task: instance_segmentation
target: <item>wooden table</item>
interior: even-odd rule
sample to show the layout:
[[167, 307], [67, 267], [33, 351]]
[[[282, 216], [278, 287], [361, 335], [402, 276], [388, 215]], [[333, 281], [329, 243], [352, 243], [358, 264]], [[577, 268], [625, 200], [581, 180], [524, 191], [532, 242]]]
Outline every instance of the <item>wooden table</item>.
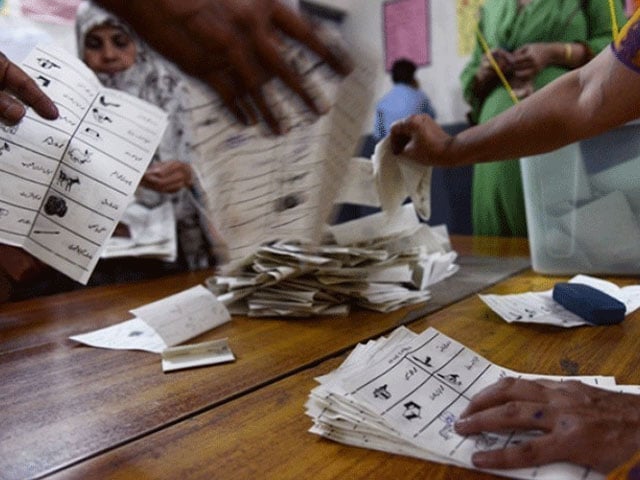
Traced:
[[[640, 333], [640, 316], [633, 314], [617, 327], [562, 329], [548, 326], [510, 325], [496, 317], [474, 294], [478, 292], [507, 293], [547, 289], [562, 278], [542, 277], [528, 270], [527, 244], [521, 240], [453, 237], [454, 248], [460, 253], [461, 272], [432, 288], [432, 301], [386, 314], [357, 310], [348, 316], [307, 319], [254, 319], [239, 317], [193, 341], [227, 337], [237, 358], [235, 363], [163, 374], [158, 356], [144, 352], [101, 350], [76, 344], [67, 337], [132, 318], [128, 310], [203, 282], [209, 272], [178, 276], [144, 283], [103, 287], [0, 306], [0, 479], [53, 478], [191, 479], [314, 478], [402, 478], [497, 478], [486, 474], [338, 444], [307, 433], [312, 421], [304, 414], [304, 404], [315, 383], [314, 378], [337, 367], [356, 344], [387, 333], [403, 324], [418, 332], [431, 325], [500, 365], [522, 371], [555, 374], [614, 374], [620, 383], [640, 383], [640, 374], [634, 367], [640, 359], [634, 340]], [[614, 280], [621, 285], [638, 282], [628, 278]]]

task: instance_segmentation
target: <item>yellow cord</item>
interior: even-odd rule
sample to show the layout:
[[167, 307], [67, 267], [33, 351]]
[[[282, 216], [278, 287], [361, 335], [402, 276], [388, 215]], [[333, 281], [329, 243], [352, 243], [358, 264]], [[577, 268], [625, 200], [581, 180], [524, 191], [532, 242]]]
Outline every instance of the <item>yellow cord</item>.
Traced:
[[615, 7], [614, 0], [609, 0], [610, 16], [611, 16], [612, 28], [613, 39], [615, 40], [618, 36], [619, 32], [619, 27], [617, 22], [616, 11]]
[[486, 41], [479, 28], [476, 22], [475, 27], [476, 33], [483, 49], [496, 73], [510, 96], [514, 104], [517, 104], [519, 101], [513, 90], [495, 59]]
[[[479, 28], [478, 23], [475, 23], [475, 30], [483, 50], [489, 61], [511, 98], [514, 104], [517, 104], [519, 101], [508, 81], [495, 59], [484, 37]], [[614, 0], [609, 0], [609, 4], [612, 27], [612, 35], [614, 40], [619, 36], [619, 27], [617, 21], [615, 5]]]

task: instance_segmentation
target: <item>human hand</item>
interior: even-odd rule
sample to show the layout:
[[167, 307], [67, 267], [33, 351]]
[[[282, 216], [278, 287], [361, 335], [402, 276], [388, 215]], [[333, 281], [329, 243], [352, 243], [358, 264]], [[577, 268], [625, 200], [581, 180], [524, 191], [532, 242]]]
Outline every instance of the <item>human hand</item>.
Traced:
[[417, 162], [425, 165], [446, 166], [452, 166], [452, 159], [447, 156], [447, 148], [454, 138], [449, 135], [427, 114], [414, 115], [393, 124], [390, 131], [390, 138], [391, 148], [394, 154], [401, 154]]
[[462, 435], [471, 435], [483, 432], [538, 431], [542, 434], [525, 443], [496, 450], [476, 452], [471, 459], [476, 467], [487, 469], [506, 469], [530, 467], [556, 462], [569, 462], [588, 467], [603, 473], [607, 473], [630, 458], [640, 447], [640, 396], [612, 392], [583, 384], [577, 381], [558, 382], [541, 380], [533, 381], [511, 378], [504, 378], [475, 395], [455, 426], [456, 432]]
[[124, 2], [113, 0], [98, 0], [102, 5], [112, 10], [130, 23], [141, 37], [187, 72], [201, 79], [217, 92], [226, 106], [244, 123], [256, 123], [259, 115], [274, 132], [281, 133], [281, 125], [267, 102], [262, 87], [268, 79], [278, 77], [316, 113], [324, 113], [309, 90], [303, 86], [303, 78], [283, 57], [281, 47], [283, 37], [289, 37], [304, 44], [339, 73], [346, 74], [351, 70], [351, 63], [346, 54], [336, 46], [325, 43], [304, 18], [276, 0], [175, 0]]
[[[496, 48], [491, 51], [491, 55], [502, 72], [506, 75], [510, 74], [513, 68], [514, 57], [512, 53], [502, 48]], [[482, 57], [478, 71], [479, 75], [492, 76], [498, 76], [488, 54], [486, 54]]]
[[177, 160], [162, 162], [154, 162], [146, 171], [141, 180], [140, 185], [155, 191], [162, 193], [174, 193], [183, 188], [187, 188], [191, 186], [193, 181], [193, 172], [190, 165], [184, 162]]
[[31, 107], [41, 116], [46, 119], [53, 120], [58, 117], [58, 109], [50, 98], [37, 86], [36, 82], [21, 69], [7, 58], [1, 51], [0, 54], [0, 123], [12, 125], [20, 121], [26, 113], [25, 107], [21, 102]]
[[540, 43], [531, 43], [523, 46], [513, 52], [513, 68], [514, 74], [518, 79], [526, 81], [532, 80], [538, 73], [551, 63], [552, 53], [552, 48], [550, 44]]
[[[493, 90], [500, 80], [498, 75], [489, 57], [486, 53], [482, 58], [479, 66], [476, 72], [472, 88], [474, 94], [478, 99], [482, 100]], [[513, 71], [513, 57], [511, 53], [503, 49], [495, 49], [490, 53], [503, 74], [507, 76], [511, 75]]]

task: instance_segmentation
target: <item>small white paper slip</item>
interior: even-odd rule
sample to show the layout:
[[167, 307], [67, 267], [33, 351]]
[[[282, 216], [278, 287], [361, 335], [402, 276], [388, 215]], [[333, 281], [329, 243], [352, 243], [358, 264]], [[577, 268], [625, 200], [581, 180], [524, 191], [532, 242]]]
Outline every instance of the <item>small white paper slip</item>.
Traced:
[[173, 346], [181, 343], [222, 324], [230, 321], [231, 317], [227, 309], [216, 297], [212, 292], [202, 285], [194, 287], [130, 311], [143, 320], [156, 331], [168, 346]]
[[235, 361], [235, 357], [228, 345], [228, 338], [222, 338], [217, 340], [195, 344], [172, 347], [165, 349], [162, 353], [162, 367], [164, 372], [229, 362]]

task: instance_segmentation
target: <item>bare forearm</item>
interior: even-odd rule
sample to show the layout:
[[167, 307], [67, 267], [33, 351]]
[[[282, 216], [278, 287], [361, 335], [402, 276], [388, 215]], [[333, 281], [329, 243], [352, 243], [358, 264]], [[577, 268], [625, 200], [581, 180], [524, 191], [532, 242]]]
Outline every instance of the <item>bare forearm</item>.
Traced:
[[449, 144], [446, 155], [460, 165], [504, 159], [545, 152], [580, 139], [592, 136], [640, 116], [640, 95], [637, 88], [638, 74], [621, 65], [608, 50], [582, 68], [568, 73], [512, 108], [486, 123], [461, 132]]

